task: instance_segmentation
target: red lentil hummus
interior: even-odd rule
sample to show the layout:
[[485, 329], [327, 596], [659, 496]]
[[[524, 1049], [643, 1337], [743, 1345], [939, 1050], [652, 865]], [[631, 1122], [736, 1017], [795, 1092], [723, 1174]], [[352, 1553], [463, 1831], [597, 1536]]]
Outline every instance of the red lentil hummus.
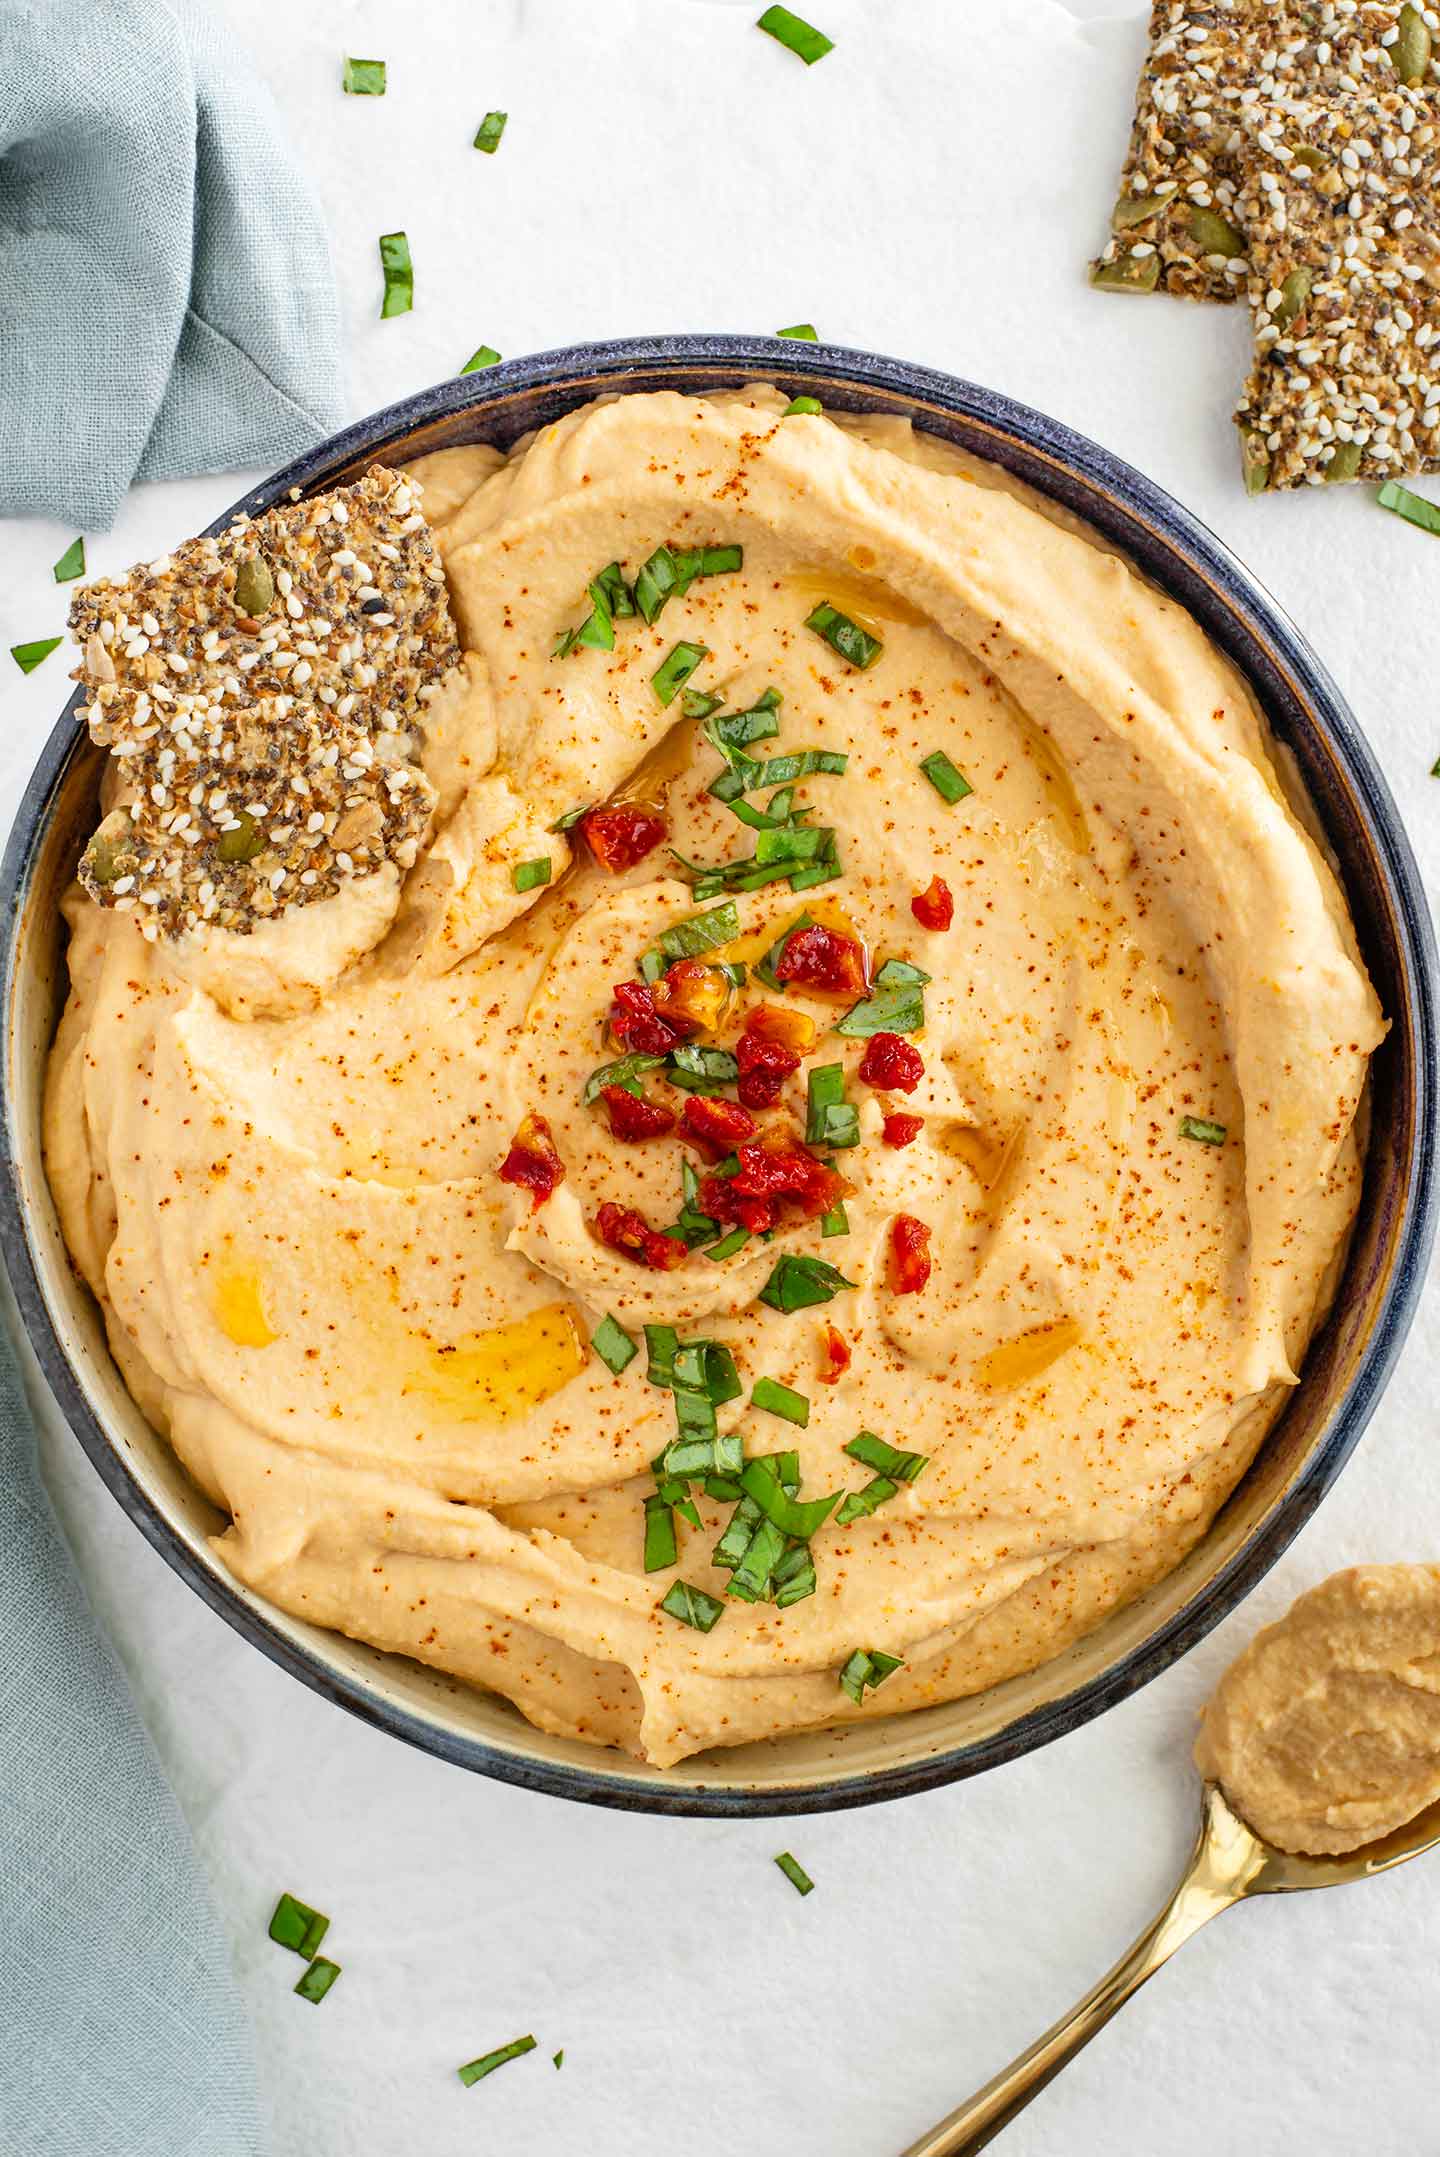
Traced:
[[515, 448], [441, 451], [412, 468], [443, 563], [462, 656], [423, 711], [417, 753], [434, 807], [411, 856], [242, 932], [202, 921], [169, 938], [77, 888], [69, 898], [71, 994], [50, 1065], [47, 1165], [67, 1237], [136, 1399], [230, 1522], [216, 1546], [236, 1577], [292, 1613], [503, 1693], [539, 1727], [671, 1764], [701, 1749], [955, 1699], [1037, 1665], [1176, 1565], [1244, 1471], [1298, 1372], [1357, 1201], [1357, 1105], [1383, 1024], [1336, 881], [1284, 791], [1246, 691], [1186, 612], [999, 477], [893, 421], [834, 419], [761, 390], [708, 399], [640, 394], [589, 405]]

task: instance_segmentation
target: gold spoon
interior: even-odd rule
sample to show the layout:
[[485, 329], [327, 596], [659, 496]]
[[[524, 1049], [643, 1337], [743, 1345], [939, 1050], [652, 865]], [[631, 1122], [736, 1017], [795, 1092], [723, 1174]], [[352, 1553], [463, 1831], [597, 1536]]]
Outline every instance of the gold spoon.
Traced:
[[1216, 1784], [1204, 1788], [1201, 1825], [1189, 1863], [1170, 1901], [1115, 1965], [1075, 2007], [993, 2079], [905, 2151], [902, 2157], [964, 2157], [985, 2147], [1071, 2059], [1185, 1940], [1221, 1911], [1250, 1896], [1336, 1886], [1382, 1873], [1440, 1843], [1440, 1805], [1433, 1805], [1391, 1834], [1338, 1857], [1292, 1855], [1263, 1842], [1230, 1808]]

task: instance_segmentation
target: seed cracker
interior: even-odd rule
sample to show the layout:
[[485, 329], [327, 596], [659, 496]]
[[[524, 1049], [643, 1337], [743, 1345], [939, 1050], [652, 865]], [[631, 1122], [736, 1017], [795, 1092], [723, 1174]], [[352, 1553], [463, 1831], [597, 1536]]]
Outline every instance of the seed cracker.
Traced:
[[206, 923], [245, 934], [286, 907], [313, 902], [388, 861], [409, 868], [427, 831], [435, 795], [418, 764], [417, 728], [425, 703], [459, 654], [442, 572], [414, 484], [378, 465], [354, 485], [236, 522], [219, 536], [196, 539], [117, 583], [100, 579], [76, 593], [69, 624], [82, 649], [83, 719], [116, 763], [117, 802], [81, 859], [80, 880], [98, 903], [136, 912], [146, 936], [178, 936]]

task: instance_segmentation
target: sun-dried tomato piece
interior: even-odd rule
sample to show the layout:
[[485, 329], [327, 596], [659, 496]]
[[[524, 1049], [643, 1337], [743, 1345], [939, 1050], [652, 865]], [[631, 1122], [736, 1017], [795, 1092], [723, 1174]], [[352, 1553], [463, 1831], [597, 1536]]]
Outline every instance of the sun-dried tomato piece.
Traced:
[[813, 1046], [817, 1032], [815, 1021], [806, 1014], [795, 1009], [764, 1003], [751, 1006], [744, 1017], [744, 1032], [763, 1041], [781, 1045], [803, 1054]]
[[698, 1204], [712, 1218], [741, 1225], [757, 1233], [773, 1228], [783, 1218], [812, 1219], [831, 1209], [847, 1190], [843, 1178], [802, 1145], [786, 1134], [772, 1134], [759, 1143], [740, 1145], [736, 1150], [737, 1168], [730, 1177], [711, 1176], [703, 1179]]
[[682, 959], [671, 966], [651, 992], [655, 1009], [666, 1022], [688, 1030], [716, 1031], [723, 1019], [732, 994], [731, 984], [717, 968], [692, 959]]
[[935, 874], [924, 892], [911, 897], [910, 905], [913, 916], [923, 927], [935, 931], [946, 931], [952, 926], [954, 917], [954, 899], [948, 884]]
[[901, 1148], [909, 1145], [918, 1137], [923, 1127], [923, 1118], [919, 1115], [903, 1113], [892, 1113], [885, 1116], [882, 1123], [882, 1140], [888, 1147]]
[[626, 1086], [612, 1085], [601, 1089], [612, 1135], [626, 1142], [638, 1142], [667, 1134], [675, 1128], [676, 1113], [667, 1106], [651, 1099], [648, 1095], [632, 1093]]
[[747, 1109], [761, 1109], [772, 1106], [779, 1098], [787, 1078], [800, 1067], [801, 1057], [796, 1051], [777, 1040], [763, 1038], [747, 1030], [738, 1039], [734, 1051], [739, 1071], [737, 1090], [741, 1102]]
[[734, 1191], [733, 1179], [710, 1176], [702, 1179], [697, 1201], [700, 1211], [719, 1222], [741, 1226], [754, 1233], [764, 1233], [775, 1227], [778, 1216], [778, 1201], [773, 1197]]
[[498, 1170], [501, 1180], [530, 1191], [532, 1195], [532, 1212], [540, 1207], [564, 1178], [565, 1170], [545, 1118], [532, 1113], [523, 1119]]
[[651, 1270], [669, 1271], [684, 1263], [688, 1255], [685, 1243], [652, 1230], [640, 1212], [606, 1200], [597, 1211], [594, 1227], [600, 1241]]
[[663, 1017], [657, 1012], [651, 988], [640, 981], [626, 981], [615, 986], [607, 1025], [612, 1039], [630, 1052], [663, 1055], [678, 1044], [693, 1027]]
[[667, 836], [667, 827], [664, 817], [652, 808], [636, 803], [619, 803], [590, 810], [580, 821], [580, 829], [598, 865], [608, 873], [619, 874], [636, 865]]
[[847, 1339], [832, 1324], [824, 1323], [820, 1329], [820, 1367], [817, 1374], [822, 1383], [836, 1384], [851, 1364], [852, 1352]]
[[867, 986], [865, 949], [856, 939], [818, 924], [794, 930], [787, 938], [773, 971], [777, 980], [802, 987], [817, 995], [847, 1002], [864, 993]]
[[932, 1271], [932, 1260], [929, 1251], [931, 1228], [912, 1216], [901, 1213], [891, 1225], [888, 1275], [891, 1289], [896, 1295], [920, 1292], [926, 1284]]
[[692, 1095], [686, 1100], [681, 1117], [682, 1130], [685, 1134], [718, 1151], [722, 1155], [752, 1140], [756, 1132], [755, 1121], [746, 1108], [719, 1096]]
[[897, 1034], [880, 1030], [869, 1039], [858, 1068], [860, 1080], [878, 1089], [913, 1092], [924, 1072], [925, 1066], [919, 1051]]

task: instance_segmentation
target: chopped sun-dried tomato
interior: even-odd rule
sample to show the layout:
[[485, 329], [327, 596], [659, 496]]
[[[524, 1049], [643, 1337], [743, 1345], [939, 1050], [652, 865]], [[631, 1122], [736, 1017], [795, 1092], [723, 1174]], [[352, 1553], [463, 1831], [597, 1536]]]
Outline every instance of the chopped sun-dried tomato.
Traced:
[[738, 1170], [730, 1177], [705, 1177], [699, 1196], [700, 1210], [721, 1221], [738, 1223], [757, 1233], [773, 1228], [786, 1212], [793, 1218], [812, 1219], [831, 1209], [847, 1189], [842, 1177], [792, 1138], [777, 1134], [763, 1142], [737, 1147]]
[[932, 1260], [929, 1251], [931, 1228], [912, 1216], [902, 1213], [893, 1221], [890, 1232], [889, 1283], [895, 1295], [916, 1293], [925, 1287], [932, 1269]]
[[657, 1012], [652, 989], [640, 981], [626, 981], [615, 986], [607, 1025], [612, 1039], [629, 1051], [644, 1054], [664, 1055], [694, 1029], [691, 1025], [667, 1019]]
[[602, 1243], [621, 1252], [636, 1263], [654, 1270], [668, 1271], [684, 1263], [688, 1255], [685, 1243], [653, 1230], [638, 1211], [607, 1200], [599, 1207], [594, 1224], [596, 1233]]
[[801, 1056], [778, 1040], [763, 1038], [747, 1029], [736, 1042], [735, 1051], [739, 1074], [737, 1084], [739, 1099], [747, 1109], [762, 1109], [773, 1105], [780, 1097], [786, 1078], [800, 1067]]
[[913, 1092], [924, 1072], [925, 1066], [919, 1051], [897, 1034], [880, 1030], [869, 1039], [858, 1068], [858, 1075], [862, 1081], [878, 1089]]
[[923, 1118], [919, 1115], [903, 1113], [892, 1113], [885, 1116], [882, 1123], [882, 1140], [888, 1146], [895, 1148], [907, 1147], [918, 1137], [923, 1127]]
[[833, 1325], [826, 1323], [820, 1327], [820, 1367], [817, 1375], [822, 1383], [836, 1384], [851, 1364], [852, 1352], [847, 1340]]
[[612, 1085], [601, 1089], [612, 1135], [624, 1141], [637, 1142], [664, 1135], [673, 1130], [676, 1120], [675, 1112], [664, 1104], [652, 1100], [646, 1095], [632, 1093], [626, 1086]]
[[924, 892], [911, 898], [910, 907], [915, 919], [925, 928], [936, 931], [947, 931], [952, 925], [954, 917], [954, 899], [948, 884], [936, 874]]
[[863, 994], [868, 984], [864, 948], [856, 939], [818, 924], [794, 930], [787, 938], [773, 970], [778, 981], [792, 982], [814, 994], [846, 1001]]
[[717, 1158], [752, 1140], [756, 1133], [755, 1121], [746, 1108], [719, 1096], [691, 1095], [685, 1102], [681, 1118], [682, 1132], [715, 1150]]
[[523, 1119], [498, 1170], [501, 1180], [529, 1190], [532, 1195], [532, 1210], [537, 1210], [564, 1178], [565, 1170], [545, 1119], [532, 1113]]
[[682, 959], [671, 966], [652, 991], [654, 1008], [666, 1022], [689, 1031], [697, 1030], [715, 1031], [722, 1021], [732, 993], [731, 986], [719, 969], [692, 959]]
[[636, 865], [666, 837], [667, 827], [664, 817], [653, 809], [637, 803], [620, 803], [590, 810], [580, 821], [580, 828], [599, 866], [609, 873], [618, 874]]
[[761, 1002], [750, 1008], [745, 1015], [744, 1032], [761, 1040], [784, 1046], [803, 1054], [813, 1046], [817, 1031], [815, 1022], [806, 1014], [794, 1009]]

